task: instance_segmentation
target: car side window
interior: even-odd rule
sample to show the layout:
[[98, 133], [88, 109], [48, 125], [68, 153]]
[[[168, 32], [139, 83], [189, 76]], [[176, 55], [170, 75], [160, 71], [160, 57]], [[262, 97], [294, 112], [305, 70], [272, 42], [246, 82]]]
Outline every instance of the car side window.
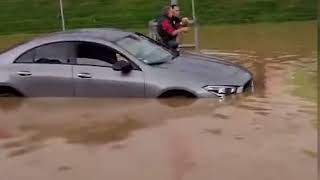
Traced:
[[71, 43], [69, 42], [58, 42], [56, 43], [52, 43], [40, 46], [35, 48], [28, 51], [18, 58], [15, 62], [18, 63], [31, 63], [50, 64], [66, 64], [70, 63], [70, 61], [69, 57], [73, 47]]
[[76, 61], [78, 65], [83, 65], [102, 66], [111, 67], [113, 64], [120, 60], [126, 60], [127, 62], [127, 59], [118, 53], [114, 50], [106, 46], [94, 43], [86, 42], [81, 42], [77, 43], [76, 57]]
[[34, 58], [35, 54], [35, 49], [31, 49], [33, 50], [30, 50], [20, 56], [15, 62], [18, 63], [33, 63]]
[[56, 64], [68, 64], [69, 62], [69, 53], [67, 52], [70, 52], [72, 47], [72, 44], [71, 44], [67, 42], [61, 42], [57, 43], [54, 43], [38, 47], [36, 50], [35, 54], [34, 63]]

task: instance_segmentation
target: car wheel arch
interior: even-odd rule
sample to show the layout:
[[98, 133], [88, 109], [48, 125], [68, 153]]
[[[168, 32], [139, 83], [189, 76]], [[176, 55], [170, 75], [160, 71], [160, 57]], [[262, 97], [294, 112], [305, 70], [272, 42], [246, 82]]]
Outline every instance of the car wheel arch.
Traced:
[[15, 88], [11, 86], [5, 85], [0, 85], [0, 97], [1, 95], [2, 94], [9, 93], [19, 97], [24, 97], [24, 94], [20, 92], [20, 91]]
[[163, 98], [178, 97], [184, 97], [193, 98], [197, 98], [197, 97], [196, 93], [192, 92], [193, 91], [177, 88], [173, 88], [171, 89], [167, 89], [161, 92], [160, 95], [156, 96], [159, 98]]

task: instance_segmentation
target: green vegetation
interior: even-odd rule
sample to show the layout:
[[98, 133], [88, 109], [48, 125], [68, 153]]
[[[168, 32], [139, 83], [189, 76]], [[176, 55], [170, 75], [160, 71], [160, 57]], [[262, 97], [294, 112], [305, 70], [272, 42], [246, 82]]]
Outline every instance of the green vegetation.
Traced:
[[[297, 96], [299, 96], [308, 100], [315, 103], [317, 102], [318, 91], [318, 87], [317, 80], [318, 79], [317, 74], [317, 68], [316, 64], [311, 64], [305, 68], [301, 69], [295, 73], [293, 75], [294, 78], [291, 83], [296, 86], [293, 90], [293, 94]], [[317, 111], [313, 111], [315, 112], [309, 112], [314, 115], [314, 119], [311, 120], [311, 123], [314, 127], [319, 129], [320, 121], [318, 117], [317, 116]], [[306, 152], [306, 154], [312, 154], [307, 152]]]
[[317, 100], [317, 92], [318, 88], [317, 81], [317, 74], [316, 65], [312, 66], [310, 66], [307, 68], [301, 69], [298, 71], [293, 75], [294, 79], [293, 78], [292, 82], [295, 86], [294, 91], [293, 89], [293, 94], [307, 99], [313, 102], [316, 102]]
[[8, 48], [25, 41], [30, 39], [35, 36], [31, 34], [15, 34], [13, 35], [8, 35], [0, 36], [0, 52], [3, 51], [3, 50]]
[[[252, 23], [265, 21], [272, 22], [316, 19], [316, 14], [317, 0], [200, 0], [196, 1], [196, 8], [199, 21], [202, 24], [233, 23]], [[67, 28], [94, 27], [140, 28], [146, 27], [149, 20], [159, 15], [161, 9], [164, 5], [168, 4], [169, 0], [158, 0], [156, 1], [142, 0], [64, 0], [66, 21]], [[0, 33], [4, 34], [21, 32], [28, 33], [36, 33], [60, 30], [59, 0], [2, 0], [0, 3]], [[191, 0], [178, 0], [185, 15], [191, 16]]]
[[312, 158], [317, 158], [318, 156], [317, 157], [317, 152], [310, 150], [305, 150], [307, 149], [303, 150], [303, 153], [308, 156]]

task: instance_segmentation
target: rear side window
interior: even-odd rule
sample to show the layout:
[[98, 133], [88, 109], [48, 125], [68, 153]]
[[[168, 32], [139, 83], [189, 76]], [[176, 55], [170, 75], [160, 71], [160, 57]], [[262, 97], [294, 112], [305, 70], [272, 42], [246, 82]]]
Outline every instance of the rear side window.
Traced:
[[35, 55], [35, 50], [33, 50], [35, 49], [31, 50], [25, 53], [16, 60], [16, 62], [21, 63], [32, 63]]
[[74, 49], [71, 42], [59, 42], [57, 43], [52, 43], [37, 47], [28, 51], [18, 58], [15, 62], [18, 63], [32, 63], [51, 64], [66, 64], [70, 63], [70, 58], [71, 53]]

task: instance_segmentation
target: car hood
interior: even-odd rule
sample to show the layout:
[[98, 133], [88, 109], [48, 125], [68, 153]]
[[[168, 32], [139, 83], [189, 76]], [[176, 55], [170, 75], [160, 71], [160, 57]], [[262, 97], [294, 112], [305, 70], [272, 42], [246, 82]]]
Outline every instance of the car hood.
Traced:
[[203, 81], [207, 84], [214, 85], [237, 85], [241, 86], [252, 78], [251, 73], [242, 67], [238, 65], [225, 61], [219, 58], [202, 55], [198, 54], [184, 53], [178, 57], [171, 61], [157, 66], [159, 68], [164, 69], [172, 75], [171, 72], [177, 76], [181, 75], [185, 77], [189, 80]]

